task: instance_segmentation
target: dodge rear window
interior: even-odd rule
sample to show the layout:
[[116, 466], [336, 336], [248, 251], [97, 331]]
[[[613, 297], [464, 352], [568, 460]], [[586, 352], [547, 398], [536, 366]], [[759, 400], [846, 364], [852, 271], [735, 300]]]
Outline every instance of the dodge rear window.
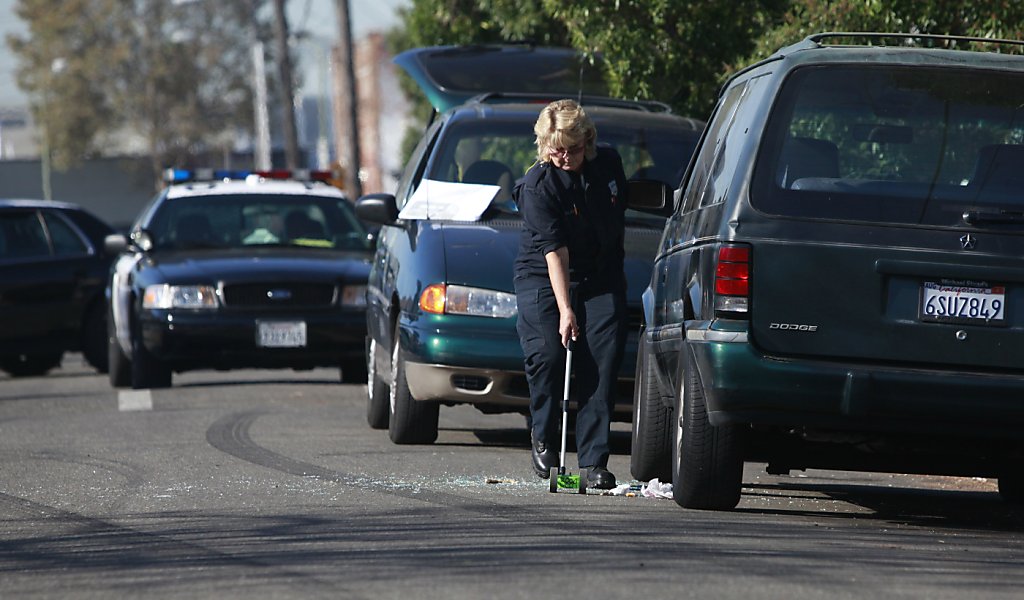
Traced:
[[951, 226], [963, 223], [965, 213], [991, 214], [1024, 213], [1024, 76], [1010, 72], [928, 67], [829, 66], [799, 68], [787, 79], [775, 106], [756, 162], [751, 200], [756, 209], [773, 214], [834, 219]]

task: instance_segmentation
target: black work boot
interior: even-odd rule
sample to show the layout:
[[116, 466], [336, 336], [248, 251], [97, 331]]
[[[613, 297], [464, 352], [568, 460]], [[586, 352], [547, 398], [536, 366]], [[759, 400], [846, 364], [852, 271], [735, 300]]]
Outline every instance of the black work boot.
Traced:
[[614, 475], [604, 467], [587, 467], [587, 484], [588, 488], [599, 489], [612, 489], [616, 487], [616, 479]]
[[532, 459], [533, 467], [538, 476], [544, 479], [549, 478], [551, 467], [557, 467], [557, 452], [542, 440], [533, 439], [531, 433], [532, 443]]

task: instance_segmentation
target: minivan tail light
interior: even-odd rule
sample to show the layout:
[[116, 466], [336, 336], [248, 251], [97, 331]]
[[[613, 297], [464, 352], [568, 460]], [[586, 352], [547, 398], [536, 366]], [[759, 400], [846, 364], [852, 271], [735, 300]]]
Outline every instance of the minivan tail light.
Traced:
[[744, 245], [724, 245], [719, 248], [715, 274], [715, 306], [716, 316], [736, 316], [747, 313], [749, 308], [749, 294], [751, 255], [751, 247]]

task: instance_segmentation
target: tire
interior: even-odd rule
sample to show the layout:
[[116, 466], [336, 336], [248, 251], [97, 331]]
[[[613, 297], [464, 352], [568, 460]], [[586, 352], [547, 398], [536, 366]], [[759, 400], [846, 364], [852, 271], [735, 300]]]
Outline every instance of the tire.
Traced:
[[388, 428], [390, 412], [389, 408], [390, 402], [390, 388], [377, 375], [376, 361], [379, 348], [375, 340], [371, 338], [369, 343], [367, 363], [367, 422], [371, 428], [380, 430]]
[[0, 369], [5, 371], [13, 377], [31, 377], [44, 375], [61, 364], [64, 352], [52, 352], [50, 353], [12, 356], [4, 358], [0, 363]]
[[649, 481], [656, 478], [664, 482], [672, 482], [672, 450], [673, 436], [672, 417], [674, 413], [664, 400], [655, 377], [656, 366], [648, 352], [646, 345], [641, 342], [637, 360], [633, 404], [632, 435], [630, 469], [634, 478], [640, 481]]
[[740, 499], [743, 467], [743, 432], [737, 425], [712, 426], [708, 420], [704, 392], [694, 360], [685, 344], [681, 349], [683, 368], [680, 378], [680, 390], [676, 405], [678, 418], [674, 419], [673, 496], [676, 503], [685, 508], [712, 510], [729, 510], [735, 508]]
[[107, 323], [107, 344], [108, 366], [108, 375], [111, 386], [115, 388], [126, 388], [132, 386], [132, 368], [130, 359], [123, 352], [117, 339], [113, 319], [108, 316]]
[[390, 389], [389, 416], [388, 430], [391, 441], [396, 444], [430, 444], [436, 441], [438, 433], [439, 403], [431, 401], [416, 401], [411, 395], [407, 385], [404, 361], [401, 356], [401, 345], [396, 332], [392, 356], [392, 385]]
[[1003, 474], [998, 479], [998, 492], [1001, 498], [1006, 502], [1014, 504], [1024, 504], [1024, 478], [1020, 475], [1009, 475]]
[[133, 335], [131, 366], [131, 388], [136, 389], [147, 389], [166, 388], [171, 386], [172, 376], [171, 369], [150, 353], [145, 347], [138, 333], [136, 331]]
[[108, 335], [106, 306], [100, 301], [96, 301], [89, 310], [83, 323], [81, 345], [83, 356], [86, 362], [100, 373], [107, 373], [109, 368]]

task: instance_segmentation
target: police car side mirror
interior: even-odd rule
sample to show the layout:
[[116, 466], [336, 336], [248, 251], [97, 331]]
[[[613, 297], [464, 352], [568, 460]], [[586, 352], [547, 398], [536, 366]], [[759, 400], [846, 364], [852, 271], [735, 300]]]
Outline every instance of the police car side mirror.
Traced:
[[644, 179], [637, 179], [628, 181], [629, 191], [629, 203], [628, 208], [646, 213], [664, 217], [670, 216], [673, 211], [673, 197], [672, 192], [667, 185], [660, 181]]
[[122, 252], [128, 245], [128, 238], [123, 234], [119, 233], [116, 233], [105, 236], [103, 246], [104, 253], [109, 256], [114, 256]]
[[355, 202], [355, 211], [357, 216], [364, 221], [380, 225], [393, 225], [398, 219], [398, 211], [394, 195], [385, 193], [375, 193], [362, 196]]
[[138, 230], [131, 232], [129, 238], [129, 245], [138, 251], [147, 252], [153, 249], [154, 246], [153, 239], [149, 231], [145, 230]]

